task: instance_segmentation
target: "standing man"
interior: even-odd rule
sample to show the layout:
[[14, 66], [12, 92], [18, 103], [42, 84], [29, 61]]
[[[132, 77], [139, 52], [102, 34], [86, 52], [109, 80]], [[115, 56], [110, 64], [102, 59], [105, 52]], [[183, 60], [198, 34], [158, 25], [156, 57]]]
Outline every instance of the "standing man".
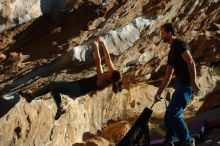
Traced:
[[160, 87], [157, 92], [155, 98], [156, 102], [160, 100], [161, 94], [168, 85], [171, 79], [174, 72], [175, 72], [176, 78], [175, 92], [173, 93], [172, 98], [168, 107], [166, 111], [164, 119], [165, 119], [165, 125], [167, 130], [166, 137], [164, 144], [168, 146], [173, 145], [173, 140], [174, 136], [178, 137], [180, 141], [182, 146], [195, 146], [195, 139], [191, 138], [187, 127], [182, 116], [182, 113], [189, 101], [192, 96], [193, 92], [196, 96], [200, 94], [200, 90], [196, 81], [196, 70], [195, 63], [190, 53], [189, 47], [187, 43], [179, 38], [176, 37], [176, 29], [172, 23], [167, 23], [162, 25], [160, 29], [160, 33], [162, 40], [170, 45], [170, 51], [168, 55], [168, 63], [165, 76]]

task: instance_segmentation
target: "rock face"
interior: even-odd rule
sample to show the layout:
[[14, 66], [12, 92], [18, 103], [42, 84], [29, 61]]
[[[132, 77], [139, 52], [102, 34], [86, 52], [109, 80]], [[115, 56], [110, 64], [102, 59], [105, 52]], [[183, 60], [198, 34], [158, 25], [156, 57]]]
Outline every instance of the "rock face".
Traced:
[[62, 5], [60, 0], [56, 2], [51, 0], [27, 0], [29, 1], [23, 0], [13, 0], [7, 1], [9, 0], [2, 0], [0, 4], [0, 28], [0, 32], [11, 27], [18, 25], [31, 20], [38, 17], [43, 14], [46, 13], [50, 12], [54, 9], [59, 8], [59, 9], [64, 8], [65, 2], [65, 0]]
[[[13, 123], [8, 128], [3, 130], [1, 136], [1, 140], [7, 145], [13, 144], [18, 145], [71, 145], [75, 143], [79, 143], [83, 140], [83, 135], [87, 132], [96, 133], [97, 130], [101, 130], [103, 125], [108, 122], [109, 119], [116, 119], [120, 116], [125, 116], [125, 111], [131, 109], [128, 105], [133, 101], [141, 101], [145, 98], [151, 98], [142, 95], [141, 91], [144, 91], [139, 89], [141, 97], [132, 95], [128, 92], [124, 92], [120, 94], [116, 95], [112, 94], [111, 88], [103, 91], [92, 96], [92, 98], [89, 96], [82, 97], [75, 100], [69, 98], [64, 96], [64, 105], [68, 112], [61, 117], [58, 121], [54, 121], [54, 117], [56, 110], [55, 104], [53, 103], [53, 99], [47, 100], [48, 101], [37, 100], [30, 104], [27, 103], [22, 99], [18, 102], [14, 108], [9, 111], [7, 116], [2, 117], [0, 127], [5, 127], [9, 123]], [[144, 104], [138, 107], [135, 105], [134, 109], [138, 110], [140, 108], [150, 103], [141, 103]], [[11, 133], [11, 136], [3, 134], [6, 133]], [[20, 130], [16, 134], [16, 128]], [[130, 100], [128, 100], [127, 96], [130, 96]]]
[[[27, 22], [40, 16], [44, 14], [45, 14], [57, 11], [61, 11], [69, 8], [76, 7], [76, 9], [80, 2], [81, 1], [69, 0], [55, 0], [57, 1], [51, 0], [2, 0], [0, 3], [0, 32], [4, 31], [4, 30], [18, 25]], [[102, 4], [102, 1], [91, 1], [97, 4]]]
[[[215, 0], [196, 0], [192, 1], [184, 0], [177, 1], [173, 0], [162, 1], [126, 0], [117, 1], [113, 0], [100, 1], [96, 0], [86, 1], [64, 0], [54, 1], [50, 0], [34, 1], [13, 0], [0, 2], [0, 31], [6, 30], [0, 34], [0, 50], [1, 54], [0, 75], [0, 92], [1, 96], [0, 105], [3, 109], [0, 113], [0, 139], [1, 145], [45, 145], [58, 146], [62, 145], [69, 146], [89, 146], [93, 145], [102, 146], [113, 145], [123, 137], [144, 107], [150, 107], [153, 102], [153, 98], [165, 72], [169, 47], [160, 40], [159, 31], [160, 26], [166, 22], [174, 22], [177, 26], [179, 36], [188, 41], [197, 65], [198, 79], [202, 94], [191, 101], [184, 114], [187, 119], [193, 117], [198, 113], [203, 112], [220, 105], [219, 101], [220, 81], [219, 67], [220, 41], [220, 2]], [[76, 80], [95, 75], [92, 51], [88, 51], [86, 55], [82, 57], [80, 49], [90, 50], [90, 44], [94, 36], [100, 36], [109, 50], [116, 68], [123, 73], [123, 89], [121, 93], [113, 94], [111, 86], [101, 91], [97, 91], [78, 98], [63, 95], [63, 104], [67, 111], [59, 120], [55, 121], [54, 117], [56, 110], [55, 104], [50, 94], [40, 97], [29, 104], [15, 93], [20, 90], [33, 90], [43, 86], [54, 80], [63, 80], [67, 79]], [[150, 121], [153, 126], [162, 122], [165, 108], [164, 102], [160, 102], [154, 106], [154, 112]], [[169, 100], [173, 92], [174, 82], [162, 95]], [[11, 26], [17, 26], [8, 30]], [[107, 70], [106, 65], [103, 70]]]
[[[73, 48], [70, 48], [68, 52], [47, 64], [33, 71], [20, 78], [15, 82], [6, 87], [6, 89], [2, 90], [3, 94], [5, 92], [4, 90], [16, 88], [20, 88], [24, 82], [32, 82], [36, 77], [52, 72], [56, 71], [61, 69], [68, 64], [73, 62], [73, 64], [71, 65], [78, 66], [81, 64], [92, 64], [90, 63], [94, 61], [93, 49], [91, 45], [91, 41], [90, 41], [86, 43], [87, 44], [77, 46]], [[108, 52], [114, 55], [119, 55], [123, 53], [131, 47], [133, 46], [134, 42], [138, 40], [140, 37], [141, 32], [145, 29], [151, 27], [157, 20], [158, 22], [157, 17], [152, 19], [145, 19], [140, 17], [136, 17], [133, 21], [126, 25], [120, 28], [114, 30], [110, 30], [109, 32], [99, 36], [100, 38], [106, 46], [108, 48], [113, 48]], [[18, 58], [18, 54], [17, 54], [12, 53], [15, 54], [10, 57], [17, 56]], [[150, 60], [152, 56], [148, 56], [148, 61]], [[99, 52], [102, 52], [101, 48]], [[146, 58], [145, 56], [145, 60], [146, 62]]]

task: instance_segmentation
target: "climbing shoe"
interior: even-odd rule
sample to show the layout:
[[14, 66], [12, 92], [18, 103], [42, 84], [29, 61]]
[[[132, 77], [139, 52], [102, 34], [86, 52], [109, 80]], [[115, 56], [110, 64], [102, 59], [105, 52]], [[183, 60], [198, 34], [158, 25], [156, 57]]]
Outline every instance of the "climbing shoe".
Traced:
[[181, 146], [195, 146], [195, 139], [193, 138], [190, 139], [192, 140], [188, 143], [182, 143]]
[[54, 118], [56, 120], [58, 120], [61, 116], [63, 114], [67, 111], [66, 110], [62, 108], [58, 108], [57, 111], [57, 112]]

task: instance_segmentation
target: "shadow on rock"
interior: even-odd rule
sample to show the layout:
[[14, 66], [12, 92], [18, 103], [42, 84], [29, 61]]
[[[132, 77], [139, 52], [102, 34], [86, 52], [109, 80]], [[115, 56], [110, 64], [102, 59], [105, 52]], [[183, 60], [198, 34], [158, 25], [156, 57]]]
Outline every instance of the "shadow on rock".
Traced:
[[20, 101], [20, 97], [19, 94], [13, 94], [13, 95], [2, 97], [0, 99], [0, 108], [1, 106], [0, 114], [0, 118], [1, 118], [6, 114]]

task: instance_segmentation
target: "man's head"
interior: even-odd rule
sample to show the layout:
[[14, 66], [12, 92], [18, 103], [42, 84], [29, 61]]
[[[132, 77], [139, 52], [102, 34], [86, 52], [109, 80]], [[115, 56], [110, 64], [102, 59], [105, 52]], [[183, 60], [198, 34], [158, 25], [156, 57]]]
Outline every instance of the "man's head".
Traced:
[[115, 70], [113, 70], [111, 76], [111, 82], [114, 83], [115, 83], [121, 80], [121, 75], [119, 71]]
[[111, 79], [112, 85], [112, 89], [114, 93], [117, 93], [122, 91], [122, 87], [123, 83], [121, 79], [122, 78], [120, 72], [116, 70], [114, 70], [113, 72], [112, 70]]
[[175, 26], [171, 23], [165, 23], [167, 24], [163, 24], [160, 29], [160, 35], [162, 40], [167, 43], [171, 41], [170, 40], [174, 37], [172, 36], [176, 36], [176, 30]]

